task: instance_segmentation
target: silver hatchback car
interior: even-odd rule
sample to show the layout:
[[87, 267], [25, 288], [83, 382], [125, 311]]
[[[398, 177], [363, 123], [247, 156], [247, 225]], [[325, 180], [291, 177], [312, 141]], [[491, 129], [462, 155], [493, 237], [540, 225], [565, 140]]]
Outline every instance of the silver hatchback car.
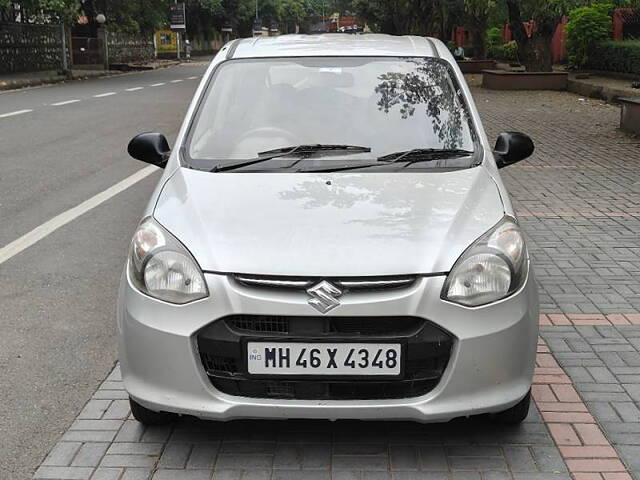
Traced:
[[515, 132], [501, 133], [494, 149], [489, 145], [469, 89], [453, 57], [442, 42], [431, 38], [333, 34], [236, 40], [225, 46], [212, 61], [197, 91], [172, 151], [162, 134], [144, 133], [131, 140], [128, 151], [135, 158], [164, 168], [164, 173], [135, 232], [120, 289], [118, 319], [121, 368], [135, 418], [146, 424], [169, 422], [180, 414], [221, 421], [239, 418], [298, 418], [438, 421], [489, 413], [498, 421], [516, 423], [527, 417], [538, 330], [538, 294], [524, 238], [497, 169], [531, 156], [534, 146], [528, 136]]

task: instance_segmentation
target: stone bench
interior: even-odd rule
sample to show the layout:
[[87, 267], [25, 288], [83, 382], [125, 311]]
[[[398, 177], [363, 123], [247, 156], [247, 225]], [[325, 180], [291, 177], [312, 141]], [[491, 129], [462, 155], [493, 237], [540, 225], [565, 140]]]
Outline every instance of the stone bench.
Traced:
[[483, 70], [483, 87], [488, 89], [501, 90], [567, 90], [568, 74], [564, 72], [518, 72], [498, 70]]
[[463, 74], [477, 74], [482, 73], [483, 70], [490, 70], [496, 68], [496, 60], [458, 60], [457, 62]]
[[625, 131], [633, 133], [640, 134], [640, 98], [619, 98], [618, 101], [622, 106], [621, 113], [620, 128]]

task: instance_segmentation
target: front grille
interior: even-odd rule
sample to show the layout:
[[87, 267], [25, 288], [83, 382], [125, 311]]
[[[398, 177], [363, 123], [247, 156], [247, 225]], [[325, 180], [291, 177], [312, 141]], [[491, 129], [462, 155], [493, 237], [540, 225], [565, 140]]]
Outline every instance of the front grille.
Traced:
[[259, 333], [289, 333], [289, 320], [287, 317], [277, 316], [262, 316], [236, 315], [226, 321], [232, 328], [246, 332]]
[[232, 375], [238, 373], [239, 369], [235, 358], [219, 356], [206, 353], [201, 354], [201, 359], [204, 367], [207, 372], [212, 372], [216, 374], [225, 374]]
[[346, 317], [344, 318], [331, 318], [329, 321], [331, 332], [350, 334], [359, 334], [364, 336], [379, 335], [404, 335], [417, 331], [425, 322], [417, 318], [409, 317], [386, 318], [356, 317]]
[[[202, 364], [213, 386], [220, 391], [230, 395], [259, 398], [337, 400], [410, 398], [426, 394], [438, 384], [449, 361], [454, 337], [428, 321], [415, 317], [299, 317], [252, 315], [234, 315], [212, 323], [198, 333], [197, 342]], [[338, 379], [322, 376], [299, 380], [290, 380], [285, 376], [269, 378], [254, 378], [246, 372], [244, 343], [248, 341], [308, 341], [333, 339], [337, 342], [358, 342], [364, 338], [372, 341], [404, 343], [405, 361], [402, 378], [389, 380], [373, 379]]]
[[355, 334], [363, 336], [379, 335], [386, 336], [408, 335], [417, 332], [424, 324], [424, 320], [414, 317], [324, 317], [251, 315], [234, 315], [225, 319], [228, 326], [233, 330], [241, 334], [249, 333], [258, 335], [269, 334], [306, 334], [310, 332], [321, 335], [332, 333], [343, 334]]
[[322, 281], [325, 280], [339, 287], [344, 291], [375, 291], [391, 289], [406, 288], [415, 283], [418, 277], [417, 275], [386, 276], [370, 277], [297, 277], [256, 275], [234, 274], [234, 280], [245, 286], [263, 288], [305, 290]]

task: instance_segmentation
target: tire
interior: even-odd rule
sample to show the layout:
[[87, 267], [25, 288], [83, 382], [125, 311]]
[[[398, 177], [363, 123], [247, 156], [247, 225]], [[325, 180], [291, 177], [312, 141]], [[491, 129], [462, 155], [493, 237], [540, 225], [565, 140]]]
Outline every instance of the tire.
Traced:
[[145, 425], [163, 425], [171, 423], [177, 419], [178, 415], [173, 413], [165, 412], [157, 412], [146, 408], [129, 397], [131, 411], [135, 419], [139, 422]]
[[498, 423], [514, 425], [520, 424], [527, 418], [530, 405], [531, 391], [529, 390], [525, 397], [518, 403], [512, 407], [504, 411], [498, 413], [494, 415], [493, 420]]

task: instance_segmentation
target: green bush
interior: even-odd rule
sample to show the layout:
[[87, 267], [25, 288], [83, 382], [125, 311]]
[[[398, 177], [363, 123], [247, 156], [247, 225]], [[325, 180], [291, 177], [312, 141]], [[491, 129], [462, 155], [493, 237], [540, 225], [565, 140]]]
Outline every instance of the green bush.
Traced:
[[613, 8], [613, 5], [608, 3], [598, 3], [574, 9], [569, 14], [569, 21], [566, 27], [568, 59], [571, 66], [581, 68], [589, 63], [589, 55], [598, 44], [610, 38], [612, 27], [612, 19], [609, 13]]
[[488, 49], [488, 54], [489, 58], [510, 62], [518, 62], [518, 47], [516, 41], [512, 41], [507, 43], [495, 46], [490, 45]]
[[493, 45], [488, 45], [487, 48], [487, 57], [490, 59], [498, 60], [501, 52], [502, 46], [502, 45], [495, 46]]
[[623, 73], [640, 74], [640, 40], [629, 40], [620, 42], [608, 41], [596, 45], [591, 53], [585, 66], [590, 69]]
[[487, 45], [489, 48], [494, 47], [500, 47], [503, 43], [503, 34], [502, 29], [495, 27], [488, 29], [486, 34], [487, 40]]
[[517, 42], [514, 40], [507, 43], [502, 46], [502, 59], [507, 61], [516, 62], [519, 60], [518, 55], [518, 47]]

